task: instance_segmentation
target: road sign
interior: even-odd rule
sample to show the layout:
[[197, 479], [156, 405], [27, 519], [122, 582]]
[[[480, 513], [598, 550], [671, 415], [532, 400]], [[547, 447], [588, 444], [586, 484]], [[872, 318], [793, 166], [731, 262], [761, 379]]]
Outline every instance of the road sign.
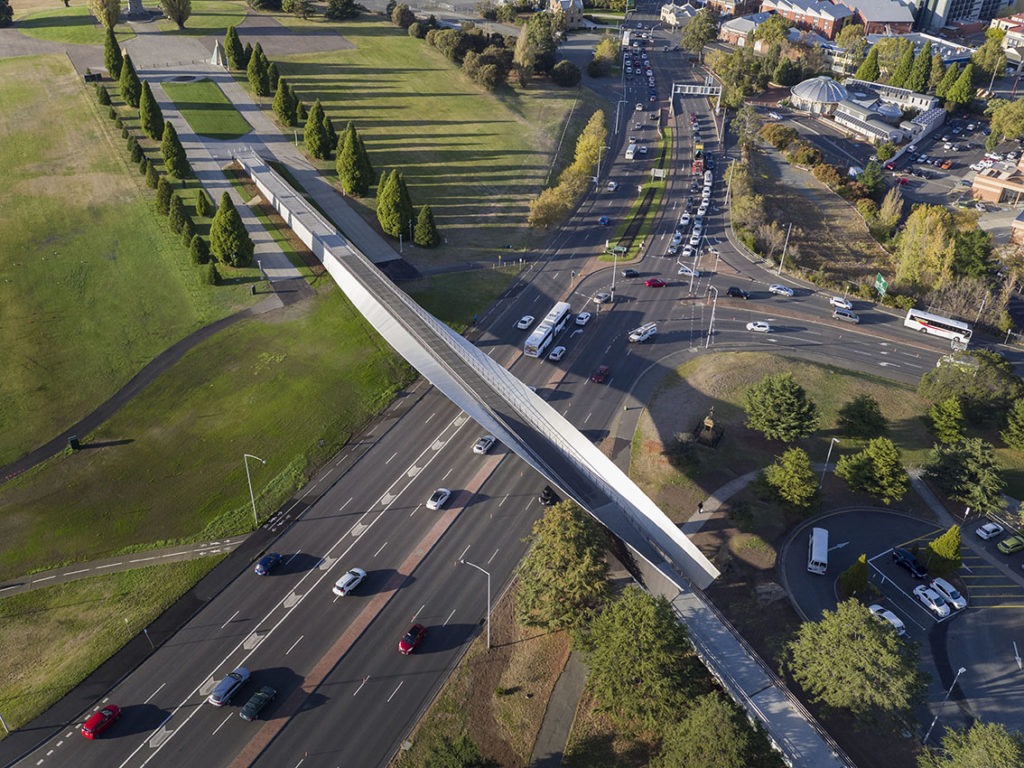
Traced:
[[880, 294], [883, 298], [887, 291], [888, 283], [883, 277], [881, 273], [877, 273], [874, 286], [876, 291]]

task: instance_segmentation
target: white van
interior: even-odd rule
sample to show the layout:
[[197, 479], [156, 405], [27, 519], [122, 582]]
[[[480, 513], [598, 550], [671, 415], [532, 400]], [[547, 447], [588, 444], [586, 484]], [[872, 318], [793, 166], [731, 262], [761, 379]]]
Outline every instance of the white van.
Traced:
[[707, 187], [713, 183], [713, 171], [707, 170], [704, 174], [704, 183]]
[[628, 339], [630, 343], [640, 343], [645, 342], [654, 337], [657, 333], [657, 325], [653, 322], [642, 325], [630, 332]]
[[809, 572], [822, 575], [826, 573], [828, 562], [828, 530], [821, 528], [813, 528], [810, 535], [808, 545], [808, 561], [807, 568]]
[[625, 152], [625, 159], [631, 160], [635, 158], [637, 150], [637, 143], [630, 143], [627, 148]]

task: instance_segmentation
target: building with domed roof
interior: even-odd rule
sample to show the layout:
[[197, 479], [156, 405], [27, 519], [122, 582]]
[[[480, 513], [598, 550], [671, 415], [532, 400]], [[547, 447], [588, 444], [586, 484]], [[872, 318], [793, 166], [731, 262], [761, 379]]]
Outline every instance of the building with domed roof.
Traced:
[[791, 102], [795, 108], [816, 114], [833, 116], [839, 104], [849, 97], [844, 86], [828, 76], [819, 76], [801, 82], [791, 88]]

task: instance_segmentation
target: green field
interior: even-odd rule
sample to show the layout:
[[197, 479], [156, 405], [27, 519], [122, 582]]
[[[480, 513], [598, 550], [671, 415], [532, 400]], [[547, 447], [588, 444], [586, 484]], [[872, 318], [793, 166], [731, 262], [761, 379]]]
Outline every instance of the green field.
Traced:
[[181, 35], [211, 37], [219, 37], [222, 42], [228, 26], [238, 26], [244, 21], [248, 8], [244, 2], [232, 2], [228, 0], [191, 0], [192, 14], [186, 22], [184, 30], [179, 30], [175, 23], [163, 17], [157, 22], [160, 32]]
[[[44, 711], [156, 618], [216, 565], [221, 557], [209, 557], [191, 561], [156, 566], [73, 582], [0, 599], [0, 657], [5, 661], [0, 667], [0, 712], [11, 729], [22, 726]], [[68, 638], [59, 648], [49, 653], [48, 639]]]
[[[103, 45], [104, 39], [103, 28], [92, 15], [85, 4], [68, 7], [49, 8], [27, 14], [18, 18], [17, 29], [27, 36], [58, 43], [70, 44]], [[135, 36], [127, 24], [116, 24], [115, 31], [118, 41], [121, 45]], [[15, 9], [20, 10], [21, 3], [14, 3]]]
[[205, 79], [196, 82], [184, 83], [164, 82], [162, 87], [166, 94], [173, 100], [185, 119], [196, 134], [222, 140], [239, 138], [252, 130], [250, 125], [234, 107], [221, 90], [213, 81]]

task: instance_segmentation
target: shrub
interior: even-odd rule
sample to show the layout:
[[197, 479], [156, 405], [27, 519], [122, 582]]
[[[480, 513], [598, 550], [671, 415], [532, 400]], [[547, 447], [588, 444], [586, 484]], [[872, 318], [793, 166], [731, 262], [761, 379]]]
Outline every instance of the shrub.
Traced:
[[572, 87], [578, 85], [581, 79], [581, 73], [578, 67], [571, 62], [564, 60], [557, 63], [552, 70], [551, 75], [552, 80], [558, 85], [565, 87]]
[[116, 120], [118, 116], [116, 110], [113, 106], [110, 106], [108, 112], [108, 117], [113, 120]]
[[197, 234], [193, 236], [190, 246], [190, 256], [193, 265], [198, 266], [206, 264], [210, 261], [210, 256], [209, 247], [207, 241]]
[[204, 283], [208, 285], [218, 285], [220, 281], [220, 275], [215, 263], [208, 262], [202, 272], [202, 278]]
[[100, 105], [107, 106], [111, 106], [111, 100], [108, 91], [100, 82], [95, 85], [98, 102]]

